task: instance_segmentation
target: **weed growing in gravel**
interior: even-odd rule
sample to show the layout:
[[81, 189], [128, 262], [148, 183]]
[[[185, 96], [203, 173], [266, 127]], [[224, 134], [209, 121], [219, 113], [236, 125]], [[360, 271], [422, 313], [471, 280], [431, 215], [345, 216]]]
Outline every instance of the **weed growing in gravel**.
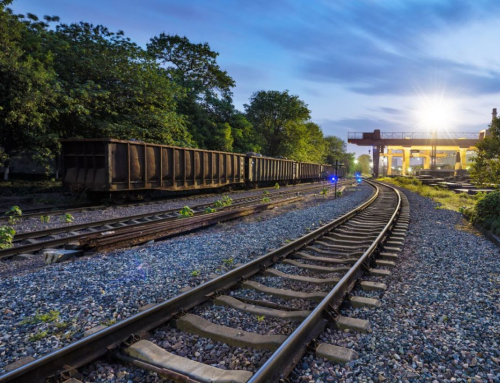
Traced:
[[263, 197], [262, 199], [262, 203], [269, 203], [271, 201], [269, 197]]
[[234, 258], [231, 257], [231, 258], [226, 259], [222, 260], [222, 261], [226, 267], [231, 267], [234, 263]]
[[64, 214], [63, 218], [66, 223], [71, 223], [74, 221], [74, 217], [71, 214], [67, 213], [65, 214]]
[[264, 315], [261, 316], [257, 315], [256, 317], [258, 322], [260, 323], [264, 321], [265, 317]]
[[51, 219], [52, 218], [48, 215], [43, 215], [40, 217], [40, 221], [43, 223], [49, 223]]
[[198, 277], [200, 275], [200, 271], [198, 270], [194, 270], [189, 274], [193, 277]]
[[20, 219], [16, 218], [22, 216], [22, 210], [18, 207], [20, 206], [13, 206], [4, 214], [9, 216], [8, 221], [9, 224], [13, 225], [19, 222], [19, 220]]
[[269, 193], [269, 191], [265, 190], [263, 192], [264, 195], [268, 195]]
[[179, 212], [180, 216], [180, 218], [185, 218], [190, 217], [194, 215], [194, 211], [188, 206], [184, 206]]
[[26, 324], [30, 324], [47, 323], [54, 322], [58, 320], [60, 316], [60, 312], [57, 310], [52, 310], [47, 313], [43, 314], [41, 314], [37, 311], [35, 315], [32, 317], [26, 318], [22, 320], [19, 324], [21, 325]]
[[280, 190], [280, 186], [277, 182], [274, 186], [274, 188], [278, 190], [279, 188]]
[[229, 206], [231, 205], [233, 200], [228, 196], [223, 196], [222, 199], [215, 201], [214, 206], [215, 208], [219, 208]]
[[205, 213], [210, 213], [208, 214], [216, 212], [216, 209], [209, 207], [208, 206], [205, 210]]
[[337, 191], [336, 193], [336, 197], [341, 197], [342, 195], [342, 191]]
[[115, 324], [116, 322], [116, 318], [115, 320], [114, 318], [109, 320], [103, 321], [102, 320], [101, 325], [108, 326], [108, 327]]
[[12, 243], [16, 232], [12, 227], [8, 226], [3, 226], [1, 227], [0, 228], [0, 249], [7, 249], [13, 247]]
[[14, 216], [22, 216], [22, 211], [19, 206], [11, 206], [11, 207], [6, 213], [5, 211], [5, 215]]
[[48, 331], [44, 331], [46, 330], [42, 331], [39, 331], [33, 335], [29, 337], [29, 341], [37, 341], [42, 339], [48, 336]]
[[327, 193], [328, 195], [329, 189], [325, 187], [325, 188], [322, 189], [320, 193], [321, 195], [325, 195], [326, 197]]

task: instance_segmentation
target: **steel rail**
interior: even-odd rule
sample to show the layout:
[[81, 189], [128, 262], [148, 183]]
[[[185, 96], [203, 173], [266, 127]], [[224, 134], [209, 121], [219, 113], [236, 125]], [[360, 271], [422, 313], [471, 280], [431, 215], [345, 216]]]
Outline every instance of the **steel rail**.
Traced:
[[140, 335], [166, 322], [179, 313], [181, 313], [206, 301], [218, 291], [230, 288], [278, 262], [328, 233], [371, 205], [379, 196], [380, 190], [376, 185], [368, 183], [375, 188], [374, 194], [366, 201], [342, 216], [323, 226], [279, 248], [214, 279], [206, 282], [188, 291], [167, 300], [144, 311], [51, 353], [10, 372], [0, 377], [0, 383], [12, 382], [25, 383], [39, 383], [64, 371], [65, 366], [78, 367], [104, 355], [109, 351], [117, 348], [133, 334]]
[[[104, 220], [66, 226], [19, 234], [14, 237], [14, 243], [18, 243], [23, 240], [43, 237], [61, 233], [67, 233], [73, 231], [79, 231], [84, 229], [98, 227], [151, 217], [166, 215], [166, 217], [153, 219], [148, 223], [158, 223], [162, 221], [177, 219], [179, 207], [178, 208], [121, 217]], [[61, 238], [57, 238], [24, 245], [19, 245], [6, 249], [0, 250], [0, 259], [11, 257], [17, 254], [28, 253], [52, 246], [58, 246], [75, 241], [85, 236], [91, 235], [89, 233], [79, 233]], [[218, 209], [224, 209], [237, 207], [246, 203], [250, 203], [262, 199], [262, 195], [250, 196], [233, 199], [234, 203], [231, 206]], [[297, 193], [297, 189], [271, 193], [265, 196], [271, 199]], [[193, 207], [197, 214], [202, 213], [201, 209], [212, 206], [213, 202], [194, 206]], [[315, 185], [300, 190], [304, 192], [320, 188], [320, 185]], [[106, 229], [96, 230], [91, 234], [97, 234], [112, 230], [116, 230], [120, 228]], [[128, 224], [127, 227], [134, 227], [146, 224], [146, 222]], [[167, 216], [170, 214], [174, 214], [174, 216]]]
[[402, 204], [401, 196], [399, 191], [391, 186], [383, 184], [381, 184], [394, 190], [398, 199], [397, 205], [389, 221], [384, 227], [380, 233], [370, 246], [323, 300], [318, 305], [311, 313], [274, 353], [258, 371], [257, 371], [247, 383], [277, 382], [283, 375], [287, 375], [299, 361], [306, 349], [307, 345], [321, 333], [329, 321], [337, 316], [337, 311], [345, 297], [352, 289], [363, 273], [369, 259], [387, 235], [399, 216]]

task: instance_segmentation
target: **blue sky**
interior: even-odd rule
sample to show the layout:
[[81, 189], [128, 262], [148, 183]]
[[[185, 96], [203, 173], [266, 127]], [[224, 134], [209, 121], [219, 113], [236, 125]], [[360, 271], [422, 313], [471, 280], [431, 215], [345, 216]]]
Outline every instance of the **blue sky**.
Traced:
[[[162, 32], [187, 36], [193, 42], [208, 42], [212, 48], [220, 53], [218, 63], [237, 81], [233, 99], [240, 110], [254, 91], [261, 90], [289, 90], [304, 100], [312, 111], [313, 120], [321, 125], [325, 134], [337, 136], [346, 140], [349, 131], [416, 131], [422, 128], [419, 118], [422, 105], [444, 100], [449, 115], [448, 128], [455, 131], [478, 131], [485, 128], [491, 119], [491, 108], [500, 106], [500, 59], [497, 52], [500, 39], [500, 1], [466, 0], [363, 0], [141, 0], [84, 0], [16, 0], [11, 7], [17, 13], [30, 12], [39, 15], [58, 15], [64, 23], [83, 21], [106, 25], [112, 30], [122, 30], [137, 43], [144, 46], [150, 38]], [[367, 148], [355, 150], [359, 154], [367, 152]]]

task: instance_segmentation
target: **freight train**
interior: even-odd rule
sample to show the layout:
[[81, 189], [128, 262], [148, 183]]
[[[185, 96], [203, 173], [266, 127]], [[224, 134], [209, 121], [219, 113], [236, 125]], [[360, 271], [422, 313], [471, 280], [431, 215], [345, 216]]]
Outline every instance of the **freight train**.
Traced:
[[[278, 184], [282, 185], [330, 179], [336, 175], [334, 166], [320, 164], [299, 162], [286, 159], [265, 157], [255, 153], [242, 154], [191, 148], [186, 148], [132, 141], [104, 138], [106, 139], [72, 139], [62, 140], [62, 173], [63, 185], [74, 192], [86, 192], [89, 199], [95, 202], [109, 196], [116, 204], [123, 203], [126, 199], [133, 200], [149, 199], [152, 191], [158, 190], [175, 191], [184, 191], [217, 188], [228, 190], [235, 187], [246, 188]], [[337, 176], [341, 177], [345, 176], [345, 168], [339, 168]]]

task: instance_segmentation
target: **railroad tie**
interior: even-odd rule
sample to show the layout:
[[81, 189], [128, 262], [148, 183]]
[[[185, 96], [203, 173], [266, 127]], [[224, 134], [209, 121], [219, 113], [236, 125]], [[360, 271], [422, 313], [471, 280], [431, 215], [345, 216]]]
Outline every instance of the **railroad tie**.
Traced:
[[305, 299], [309, 300], [320, 301], [327, 296], [327, 292], [313, 292], [309, 293], [305, 292], [269, 287], [253, 281], [246, 281], [242, 283], [242, 288], [247, 289], [251, 289], [267, 294], [272, 295], [286, 299]]
[[255, 333], [236, 329], [226, 326], [215, 324], [199, 316], [192, 314], [187, 314], [171, 322], [178, 329], [217, 341], [223, 342], [230, 345], [240, 347], [248, 347], [258, 349], [262, 349], [274, 351], [286, 340], [287, 336], [283, 335], [262, 335]]
[[246, 383], [252, 376], [252, 372], [243, 370], [224, 370], [195, 361], [187, 358], [172, 354], [151, 342], [146, 340], [140, 340], [124, 350], [128, 356], [153, 365], [182, 374], [194, 380], [205, 383]]
[[324, 278], [306, 277], [298, 275], [285, 273], [278, 270], [272, 269], [267, 269], [262, 273], [266, 276], [278, 277], [292, 280], [306, 283], [317, 284], [321, 285], [322, 284], [333, 285], [339, 282], [341, 278], [336, 277], [328, 278]]
[[231, 307], [240, 311], [248, 312], [256, 315], [277, 318], [288, 320], [292, 320], [296, 321], [305, 319], [311, 312], [306, 310], [294, 311], [287, 311], [281, 310], [250, 304], [245, 303], [237, 299], [230, 296], [225, 295], [221, 295], [214, 299], [213, 304]]

